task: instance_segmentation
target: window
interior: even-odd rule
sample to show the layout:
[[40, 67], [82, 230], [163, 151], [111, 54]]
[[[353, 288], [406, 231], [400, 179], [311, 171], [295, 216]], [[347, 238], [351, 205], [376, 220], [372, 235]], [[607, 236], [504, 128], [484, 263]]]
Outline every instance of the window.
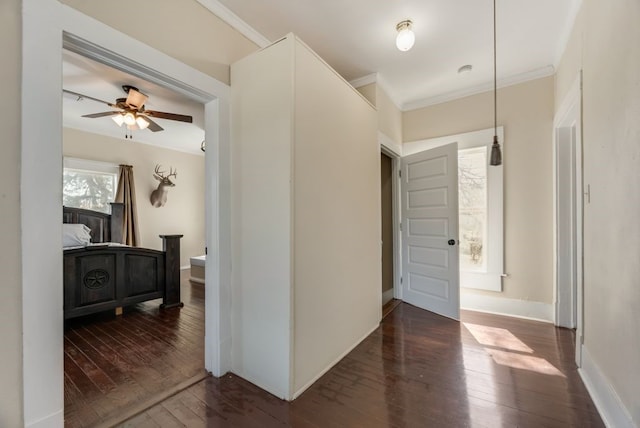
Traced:
[[64, 158], [63, 181], [63, 206], [81, 208], [110, 213], [111, 208], [109, 203], [114, 201], [117, 188], [118, 170], [118, 165], [108, 163], [72, 158]]
[[[497, 291], [502, 291], [502, 278], [504, 270], [503, 251], [503, 166], [489, 166], [488, 161], [494, 132], [492, 128], [484, 130], [412, 142], [403, 144], [403, 156], [409, 155], [455, 142], [458, 147], [459, 242], [460, 282], [461, 287]], [[498, 126], [498, 137], [504, 152], [504, 129]]]
[[[456, 136], [454, 141], [458, 141], [458, 176], [460, 283], [461, 287], [497, 291], [502, 291], [502, 278], [504, 269], [503, 254], [503, 166], [489, 166], [488, 162], [494, 131], [490, 129]], [[498, 128], [499, 141], [504, 142], [503, 128]]]
[[460, 269], [469, 271], [486, 272], [486, 268], [487, 216], [487, 153], [484, 147], [461, 149], [458, 153], [458, 187], [459, 209], [459, 237]]

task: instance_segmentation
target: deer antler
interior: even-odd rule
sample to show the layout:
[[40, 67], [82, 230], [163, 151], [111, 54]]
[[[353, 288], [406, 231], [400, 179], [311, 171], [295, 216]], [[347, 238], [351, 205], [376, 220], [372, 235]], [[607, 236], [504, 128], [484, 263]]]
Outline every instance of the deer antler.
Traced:
[[168, 175], [165, 175], [167, 171], [161, 171], [160, 169], [161, 165], [157, 164], [154, 171], [154, 177], [158, 180], [164, 182], [170, 182], [170, 177], [177, 177], [177, 169], [175, 170], [171, 167], [170, 166], [170, 171]]
[[161, 164], [157, 164], [155, 168], [154, 173], [160, 177], [160, 178], [164, 179], [166, 177], [164, 176], [165, 172], [164, 171], [160, 171]]

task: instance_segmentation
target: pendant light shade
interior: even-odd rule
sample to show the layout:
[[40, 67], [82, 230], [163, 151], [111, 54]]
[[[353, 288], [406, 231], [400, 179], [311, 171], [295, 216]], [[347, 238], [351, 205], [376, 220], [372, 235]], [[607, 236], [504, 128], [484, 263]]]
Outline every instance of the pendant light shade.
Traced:
[[135, 115], [131, 112], [130, 111], [126, 113], [125, 113], [123, 117], [123, 120], [126, 125], [133, 125], [136, 123], [136, 119]]
[[494, 87], [494, 135], [490, 158], [490, 165], [494, 166], [498, 166], [502, 164], [502, 156], [497, 134], [497, 82], [496, 39], [496, 0], [493, 0], [493, 43]]
[[492, 147], [491, 148], [490, 161], [490, 165], [495, 166], [501, 165], [502, 163], [502, 156], [500, 146], [499, 144], [497, 135], [495, 135], [493, 141]]
[[122, 114], [118, 114], [114, 116], [113, 115], [112, 119], [118, 126], [122, 126], [124, 119]]
[[136, 124], [138, 125], [139, 129], [146, 129], [149, 125], [150, 124], [145, 118], [141, 116], [137, 116], [136, 119]]

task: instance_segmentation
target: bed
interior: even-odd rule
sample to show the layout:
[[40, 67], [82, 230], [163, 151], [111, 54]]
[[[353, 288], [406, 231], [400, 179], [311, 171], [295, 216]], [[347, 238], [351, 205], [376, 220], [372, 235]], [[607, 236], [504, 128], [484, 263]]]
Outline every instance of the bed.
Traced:
[[67, 224], [63, 241], [67, 238], [67, 230], [88, 227], [91, 240], [91, 244], [68, 247], [64, 248], [64, 318], [68, 319], [114, 309], [120, 314], [124, 306], [154, 299], [163, 298], [162, 308], [183, 306], [180, 296], [180, 240], [183, 235], [159, 235], [163, 242], [163, 251], [137, 247], [126, 246], [121, 243], [122, 235], [124, 206], [118, 203], [112, 203], [112, 215], [84, 209], [63, 207], [63, 223]]

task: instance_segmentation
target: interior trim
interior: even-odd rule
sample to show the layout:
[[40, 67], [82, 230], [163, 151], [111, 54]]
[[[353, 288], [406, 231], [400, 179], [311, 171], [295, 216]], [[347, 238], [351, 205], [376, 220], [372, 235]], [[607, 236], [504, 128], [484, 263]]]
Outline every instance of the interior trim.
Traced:
[[620, 399], [615, 390], [604, 374], [592, 358], [586, 346], [582, 345], [582, 367], [578, 371], [603, 421], [607, 427], [626, 428], [632, 428], [636, 427], [627, 409]]
[[200, 4], [239, 32], [261, 48], [263, 48], [271, 44], [271, 41], [260, 33], [217, 0], [197, 0]]

